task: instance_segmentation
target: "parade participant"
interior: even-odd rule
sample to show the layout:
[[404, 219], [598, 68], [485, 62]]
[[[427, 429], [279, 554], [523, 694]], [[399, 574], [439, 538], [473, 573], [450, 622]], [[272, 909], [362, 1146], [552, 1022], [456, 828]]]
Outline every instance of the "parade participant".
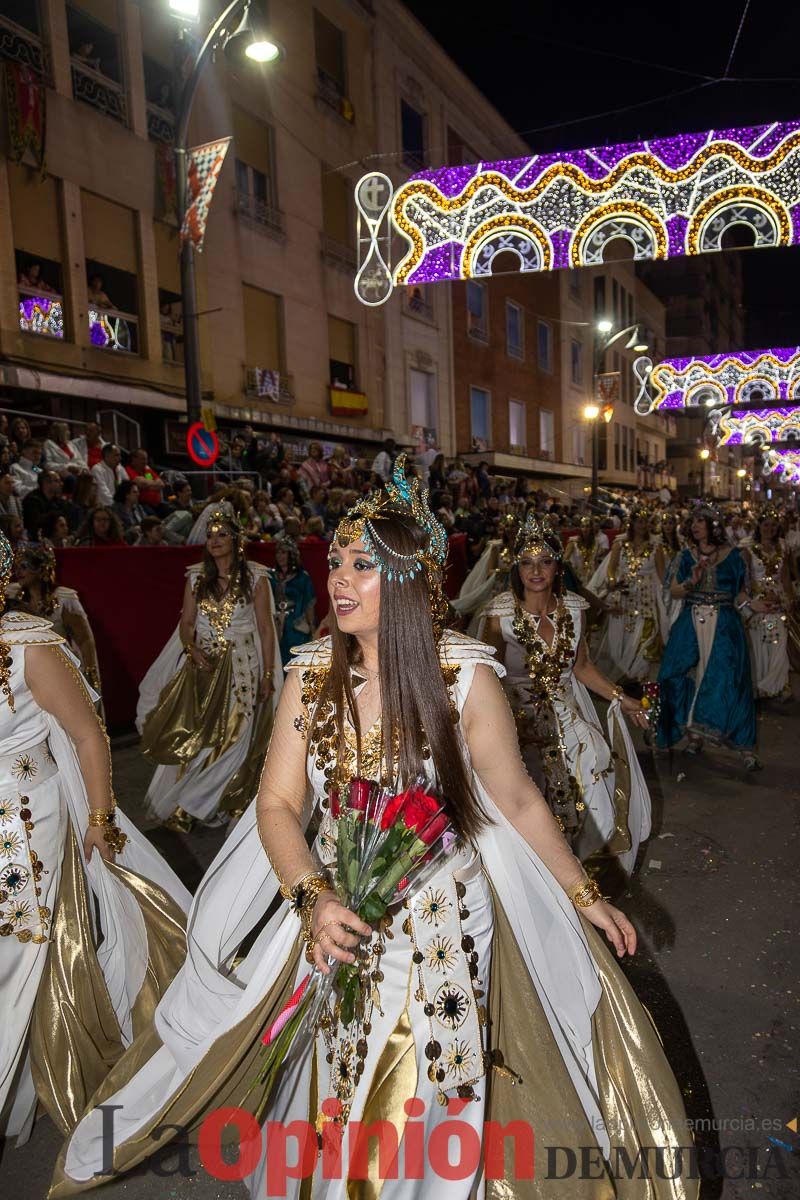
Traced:
[[[587, 601], [565, 588], [561, 542], [546, 522], [530, 514], [516, 541], [509, 591], [499, 594], [483, 611], [478, 637], [495, 647], [506, 670], [505, 687], [515, 715], [525, 767], [539, 786], [577, 856], [585, 863], [593, 855], [616, 856], [625, 871], [632, 872], [640, 842], [650, 835], [650, 798], [622, 713], [643, 729], [649, 727], [645, 708], [604, 677], [590, 659], [586, 642]], [[606, 741], [587, 689], [612, 703], [608, 715], [609, 737]]]
[[604, 601], [608, 614], [605, 631], [597, 652], [598, 660], [608, 659], [614, 674], [623, 679], [642, 681], [650, 679], [657, 670], [669, 626], [661, 585], [665, 574], [665, 558], [663, 548], [652, 536], [651, 514], [644, 506], [636, 505], [628, 516], [626, 536], [617, 538], [611, 550], [595, 573], [588, 589]]
[[[95, 1185], [112, 1149], [115, 1172], [128, 1171], [160, 1144], [222, 1104], [257, 1105], [260, 1097], [246, 1092], [257, 1068], [260, 1038], [308, 972], [305, 954], [325, 974], [329, 960], [352, 963], [358, 942], [373, 993], [348, 1024], [331, 1014], [317, 1037], [310, 1033], [286, 1064], [267, 1109], [269, 1128], [310, 1130], [302, 1171], [314, 1181], [287, 1180], [289, 1195], [341, 1200], [344, 1196], [468, 1200], [480, 1185], [481, 1162], [456, 1176], [431, 1166], [394, 1179], [371, 1153], [361, 1184], [347, 1178], [357, 1123], [379, 1121], [395, 1134], [408, 1173], [406, 1122], [425, 1153], [437, 1133], [447, 1141], [448, 1099], [458, 1099], [461, 1126], [480, 1149], [485, 1121], [514, 1119], [591, 1149], [599, 1164], [621, 1140], [631, 1160], [655, 1137], [667, 1156], [685, 1134], [682, 1101], [657, 1035], [597, 929], [604, 931], [618, 957], [635, 949], [635, 932], [624, 914], [602, 899], [569, 849], [545, 801], [525, 772], [491, 648], [439, 627], [446, 538], [416, 480], [407, 482], [401, 455], [384, 492], [367, 495], [340, 524], [330, 551], [331, 637], [303, 648], [288, 674], [256, 804], [243, 816], [201, 884], [192, 910], [186, 967], [156, 1013], [155, 1023], [95, 1098], [95, 1105], [114, 1106], [113, 1132], [98, 1107], [88, 1112], [62, 1153], [51, 1194], [53, 1200]], [[391, 908], [375, 930], [336, 900], [327, 873], [334, 855], [336, 789], [358, 774], [383, 779], [394, 791], [422, 776], [444, 796], [458, 836], [449, 856], [406, 908]], [[697, 1192], [687, 1163], [650, 1179], [651, 1200], [687, 1200]], [[341, 1144], [341, 1169], [331, 1174], [317, 1154], [317, 1134]], [[569, 1200], [599, 1198], [595, 1173], [569, 1178]], [[281, 894], [286, 899], [240, 962], [236, 951]], [[311, 851], [304, 835], [309, 785], [321, 826]], [[259, 1142], [259, 1160], [248, 1182], [254, 1197], [270, 1193]], [[267, 1146], [267, 1159], [277, 1163], [283, 1148]]]
[[[61, 637], [41, 615], [5, 611], [0, 620], [0, 946], [3, 966], [0, 978], [3, 1030], [0, 1040], [0, 1135], [27, 1140], [39, 1102], [65, 1135], [76, 1124], [92, 1092], [132, 1038], [141, 1017], [151, 1010], [184, 958], [183, 927], [190, 896], [163, 860], [117, 808], [112, 788], [110, 747], [87, 687]], [[10, 545], [0, 536], [0, 613], [14, 561]]]
[[509, 573], [513, 564], [513, 549], [520, 521], [510, 513], [500, 518], [497, 528], [499, 536], [490, 539], [477, 562], [465, 579], [458, 596], [451, 602], [454, 610], [464, 618], [471, 618], [470, 633], [477, 629], [481, 614], [492, 597], [504, 591], [507, 587]]
[[742, 755], [746, 768], [753, 771], [760, 765], [755, 754], [756, 728], [749, 653], [741, 614], [767, 612], [771, 606], [765, 599], [751, 599], [747, 591], [747, 571], [743, 551], [728, 544], [719, 511], [707, 505], [698, 509], [691, 520], [689, 543], [680, 553], [671, 586], [671, 596], [683, 606], [672, 628], [659, 673], [661, 708], [657, 744], [670, 747], [688, 735], [687, 753], [699, 754], [706, 740], [731, 746]]
[[295, 539], [286, 535], [277, 539], [274, 569], [270, 574], [277, 623], [279, 634], [281, 659], [284, 665], [288, 664], [293, 649], [307, 641], [315, 626], [315, 616], [316, 600], [311, 577], [302, 564], [299, 547]]
[[75, 590], [56, 584], [57, 567], [55, 555], [51, 547], [43, 545], [21, 548], [15, 556], [15, 583], [8, 586], [7, 593], [9, 607], [46, 618], [52, 625], [55, 631], [69, 646], [78, 659], [82, 673], [95, 691], [101, 692], [99, 668], [95, 641], [88, 617]]
[[578, 534], [568, 540], [564, 549], [563, 562], [569, 565], [581, 584], [588, 586], [600, 563], [609, 550], [609, 541], [607, 535], [597, 528], [595, 520], [590, 516], [585, 516], [580, 519]]
[[180, 624], [141, 682], [136, 724], [142, 736], [141, 751], [157, 767], [145, 799], [151, 813], [177, 831], [188, 832], [195, 818], [206, 823], [223, 823], [247, 804], [256, 793], [260, 757], [266, 749], [274, 711], [276, 685], [282, 676], [267, 568], [247, 561], [237, 520], [221, 508], [209, 514], [202, 562], [188, 569]]
[[769, 605], [765, 611], [752, 613], [746, 621], [751, 657], [755, 695], [761, 698], [790, 696], [788, 635], [787, 624], [793, 605], [793, 599], [788, 550], [780, 534], [779, 513], [773, 506], [767, 506], [758, 514], [754, 539], [749, 551], [750, 565], [751, 594]]

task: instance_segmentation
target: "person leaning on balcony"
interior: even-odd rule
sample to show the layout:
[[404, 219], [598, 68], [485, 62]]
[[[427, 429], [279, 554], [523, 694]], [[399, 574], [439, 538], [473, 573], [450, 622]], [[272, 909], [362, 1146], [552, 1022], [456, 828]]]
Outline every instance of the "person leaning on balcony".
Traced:
[[90, 304], [96, 308], [110, 309], [114, 307], [110, 299], [103, 289], [103, 278], [98, 274], [94, 274], [89, 281], [89, 286], [88, 299]]
[[109, 508], [113, 505], [114, 496], [117, 486], [128, 478], [126, 471], [121, 465], [121, 452], [118, 446], [113, 443], [108, 443], [103, 446], [101, 454], [101, 461], [91, 469], [91, 474], [95, 481], [97, 504]]
[[11, 473], [15, 479], [18, 497], [24, 498], [27, 494], [35, 489], [38, 485], [42, 456], [42, 442], [35, 440], [28, 440], [22, 446], [19, 459], [10, 467]]
[[14, 477], [9, 470], [0, 475], [0, 515], [4, 515], [22, 517], [22, 510], [20, 502], [16, 494]]
[[69, 507], [62, 497], [62, 480], [56, 471], [45, 468], [39, 474], [37, 488], [26, 495], [23, 501], [23, 519], [30, 538], [34, 541], [38, 539], [40, 525], [47, 514], [53, 512], [61, 513], [69, 522]]
[[85, 460], [79, 455], [72, 442], [70, 426], [66, 422], [60, 421], [53, 421], [50, 426], [49, 435], [43, 446], [43, 457], [45, 467], [52, 469], [62, 476], [68, 473], [73, 474], [79, 474], [88, 470], [88, 466]]
[[41, 276], [41, 265], [37, 262], [32, 262], [23, 270], [19, 272], [18, 283], [20, 287], [27, 288], [35, 291], [39, 294], [52, 294], [54, 290]]

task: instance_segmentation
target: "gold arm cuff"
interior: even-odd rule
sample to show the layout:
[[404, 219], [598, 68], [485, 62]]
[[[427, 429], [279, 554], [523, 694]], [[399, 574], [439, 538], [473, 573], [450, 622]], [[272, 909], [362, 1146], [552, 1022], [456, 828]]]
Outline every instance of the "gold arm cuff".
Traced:
[[604, 899], [596, 882], [587, 877], [571, 888], [568, 894], [570, 899], [575, 906], [579, 908], [587, 908], [599, 900]]
[[89, 810], [88, 819], [88, 823], [90, 827], [102, 827], [114, 825], [116, 817], [116, 808], [99, 810]]

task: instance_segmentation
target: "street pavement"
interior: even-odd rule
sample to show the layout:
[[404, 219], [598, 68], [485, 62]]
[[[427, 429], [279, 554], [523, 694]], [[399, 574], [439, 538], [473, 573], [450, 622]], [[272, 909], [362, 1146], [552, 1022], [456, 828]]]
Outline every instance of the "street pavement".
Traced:
[[[800, 700], [766, 707], [758, 720], [762, 771], [748, 774], [732, 754], [708, 750], [696, 758], [642, 749], [640, 756], [654, 800], [654, 830], [633, 883], [619, 902], [639, 930], [640, 948], [625, 970], [653, 1017], [681, 1087], [707, 1178], [702, 1184], [701, 1200], [796, 1200], [800, 1195], [800, 1135], [786, 1125], [800, 1115], [798, 1072], [800, 969], [800, 921], [797, 901], [800, 840]], [[151, 771], [131, 743], [114, 746], [115, 785], [120, 803], [149, 835], [192, 889], [223, 841], [219, 829], [184, 836], [148, 826], [140, 807]], [[169, 1150], [157, 1163], [103, 1187], [101, 1194], [112, 1200], [238, 1200], [247, 1194], [241, 1184], [213, 1179], [199, 1166], [195, 1150], [188, 1147], [180, 1156]], [[19, 1149], [5, 1148], [0, 1165], [3, 1195], [43, 1200], [61, 1139], [46, 1116], [37, 1123], [29, 1144]], [[639, 1200], [637, 1191], [625, 1192], [626, 1200]], [[726, 1178], [719, 1178], [723, 1155]]]

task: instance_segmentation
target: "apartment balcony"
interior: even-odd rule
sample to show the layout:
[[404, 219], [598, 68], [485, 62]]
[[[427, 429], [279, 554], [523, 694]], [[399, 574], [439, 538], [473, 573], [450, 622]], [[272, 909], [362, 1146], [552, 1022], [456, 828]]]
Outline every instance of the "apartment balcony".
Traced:
[[149, 140], [170, 145], [174, 142], [175, 126], [175, 116], [171, 111], [153, 103], [147, 103], [147, 130]]
[[283, 212], [267, 202], [256, 197], [252, 193], [234, 188], [236, 213], [253, 226], [281, 240], [285, 239], [284, 220]]
[[139, 337], [138, 318], [135, 314], [123, 312], [110, 308], [98, 308], [90, 305], [88, 313], [91, 345], [97, 348], [127, 354], [139, 354]]
[[315, 99], [318, 107], [325, 111], [336, 115], [348, 124], [354, 124], [354, 111], [352, 103], [344, 94], [343, 88], [339, 81], [335, 79], [320, 68], [317, 68], [315, 85]]
[[295, 393], [294, 380], [292, 376], [282, 372], [261, 367], [246, 367], [246, 394], [249, 399], [257, 399], [284, 406], [292, 406], [295, 402]]
[[19, 298], [19, 323], [21, 331], [41, 336], [63, 339], [64, 329], [63, 298], [56, 293], [44, 293], [38, 290], [19, 286], [18, 290]]
[[18, 25], [7, 17], [0, 14], [0, 58], [14, 62], [29, 68], [42, 78], [47, 78], [49, 74], [47, 55], [40, 38], [33, 32]]
[[122, 85], [91, 66], [80, 58], [73, 55], [71, 60], [72, 68], [73, 94], [75, 99], [87, 104], [103, 114], [125, 125], [128, 125], [126, 96]]
[[324, 260], [337, 268], [349, 270], [355, 269], [357, 262], [355, 249], [323, 233], [321, 233], [321, 252]]
[[489, 342], [488, 322], [484, 316], [479, 316], [473, 313], [468, 313], [468, 322], [467, 331], [470, 339], [487, 346]]

